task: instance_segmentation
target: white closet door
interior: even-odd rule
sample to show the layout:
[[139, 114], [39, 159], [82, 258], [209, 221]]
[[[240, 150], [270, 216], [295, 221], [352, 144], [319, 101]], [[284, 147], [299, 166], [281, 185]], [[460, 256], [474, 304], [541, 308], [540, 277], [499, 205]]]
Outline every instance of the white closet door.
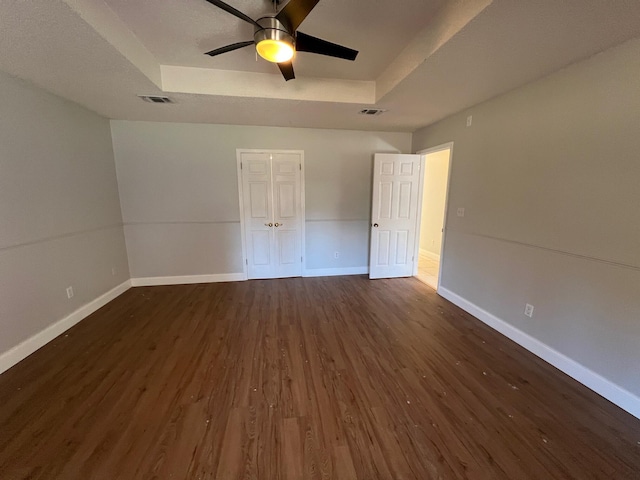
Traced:
[[413, 275], [414, 252], [417, 223], [420, 155], [376, 154], [374, 158], [374, 167], [370, 256], [370, 278], [408, 277]]
[[301, 191], [301, 156], [297, 153], [273, 153], [272, 158], [273, 201], [274, 213], [273, 217], [275, 237], [274, 247], [275, 277], [290, 277], [302, 275], [302, 214]]
[[242, 153], [242, 180], [244, 220], [247, 255], [248, 278], [272, 278], [274, 273], [273, 248], [274, 241], [273, 237], [271, 171], [270, 154], [258, 153]]
[[302, 175], [301, 170], [302, 154], [298, 152], [257, 152], [241, 151], [239, 155], [241, 163], [241, 172], [242, 197], [247, 273], [249, 279], [294, 277], [302, 275], [302, 251], [304, 216], [302, 197]]

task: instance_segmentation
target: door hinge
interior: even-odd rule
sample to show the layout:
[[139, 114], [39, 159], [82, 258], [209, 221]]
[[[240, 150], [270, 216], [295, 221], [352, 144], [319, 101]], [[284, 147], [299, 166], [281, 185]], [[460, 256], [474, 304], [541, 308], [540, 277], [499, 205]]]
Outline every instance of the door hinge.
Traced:
[[248, 267], [248, 259], [246, 259], [245, 262]]
[[299, 164], [299, 169], [301, 172], [301, 164]]
[[243, 169], [243, 165], [241, 161], [240, 163], [240, 165], [241, 171]]
[[301, 264], [303, 261], [303, 257], [301, 257]]

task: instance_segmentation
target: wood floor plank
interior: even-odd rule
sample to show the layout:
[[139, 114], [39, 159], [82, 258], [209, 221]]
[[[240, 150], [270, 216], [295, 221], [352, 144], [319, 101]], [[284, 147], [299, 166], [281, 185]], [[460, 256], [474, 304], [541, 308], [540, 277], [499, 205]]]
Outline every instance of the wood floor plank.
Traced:
[[133, 288], [0, 376], [0, 480], [214, 479], [337, 479], [360, 480], [391, 479], [640, 479], [640, 422], [435, 294], [433, 290], [415, 279], [376, 280], [357, 276]]

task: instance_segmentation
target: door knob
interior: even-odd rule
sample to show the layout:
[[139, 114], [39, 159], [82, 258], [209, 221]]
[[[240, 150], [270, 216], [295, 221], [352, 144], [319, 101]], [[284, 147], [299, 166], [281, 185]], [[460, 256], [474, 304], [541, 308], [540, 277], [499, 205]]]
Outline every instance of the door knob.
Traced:
[[267, 223], [269, 224], [264, 224], [264, 225], [269, 227], [273, 227], [273, 223]]
[[281, 223], [275, 223], [275, 227], [283, 226], [283, 224]]
[[373, 226], [373, 227], [377, 228], [379, 226], [378, 223], [374, 223]]

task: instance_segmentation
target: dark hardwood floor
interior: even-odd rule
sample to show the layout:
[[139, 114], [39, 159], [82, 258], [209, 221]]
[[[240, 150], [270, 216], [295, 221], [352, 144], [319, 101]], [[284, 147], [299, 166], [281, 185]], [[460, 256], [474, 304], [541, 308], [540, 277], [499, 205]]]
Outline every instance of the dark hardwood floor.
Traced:
[[640, 422], [455, 307], [416, 279], [370, 281], [363, 277], [335, 277], [178, 286], [134, 288], [0, 376], [0, 480], [35, 479], [104, 480], [127, 479], [460, 479], [640, 479]]

